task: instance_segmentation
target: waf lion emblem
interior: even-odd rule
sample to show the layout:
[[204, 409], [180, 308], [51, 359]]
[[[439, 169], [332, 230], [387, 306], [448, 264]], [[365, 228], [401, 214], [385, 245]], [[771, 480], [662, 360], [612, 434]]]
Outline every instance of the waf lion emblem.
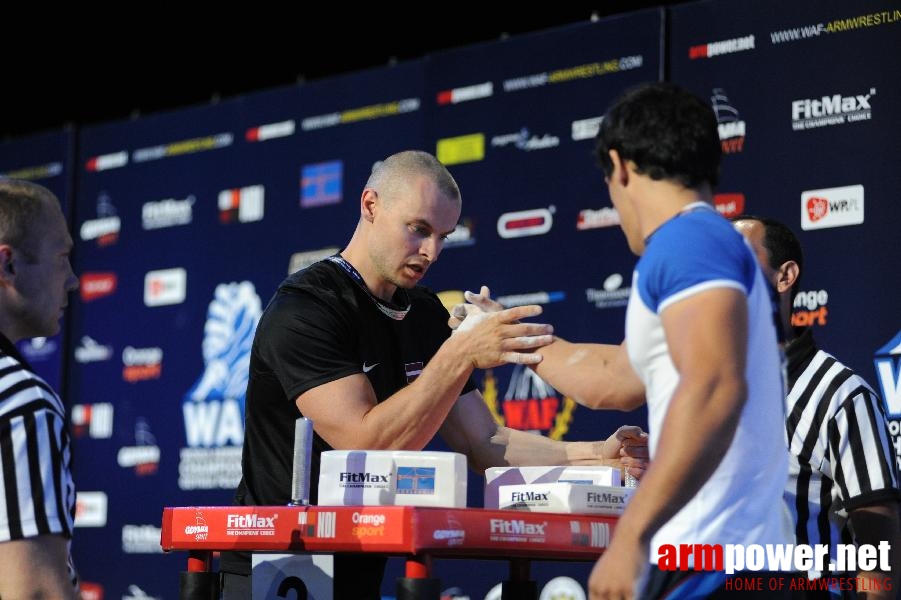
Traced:
[[539, 432], [554, 440], [562, 440], [569, 428], [576, 405], [572, 399], [564, 396], [561, 400], [556, 391], [532, 370], [522, 365], [515, 365], [504, 399], [499, 402], [497, 381], [492, 370], [486, 370], [484, 379], [482, 395], [490, 412], [498, 424], [522, 431]]

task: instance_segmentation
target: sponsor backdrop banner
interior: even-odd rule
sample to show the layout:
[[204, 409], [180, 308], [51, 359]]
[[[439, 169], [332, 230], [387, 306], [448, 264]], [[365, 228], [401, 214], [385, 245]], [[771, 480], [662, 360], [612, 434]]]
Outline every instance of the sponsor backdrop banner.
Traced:
[[[883, 263], [900, 224], [892, 193], [901, 186], [901, 175], [884, 160], [901, 154], [897, 110], [901, 82], [885, 64], [901, 42], [901, 13], [891, 2], [759, 4], [720, 0], [645, 11], [431, 55], [417, 61], [128, 121], [84, 128], [71, 176], [66, 164], [73, 137], [65, 133], [0, 145], [0, 170], [48, 184], [68, 206], [68, 180], [75, 179], [72, 222], [81, 287], [73, 299], [65, 357], [69, 375], [62, 384], [58, 356], [36, 366], [64, 390], [72, 408], [78, 502], [76, 553], [89, 598], [175, 598], [186, 554], [162, 555], [159, 544], [162, 507], [230, 504], [238, 478], [249, 348], [259, 315], [284, 276], [340, 249], [356, 225], [360, 191], [375, 161], [403, 148], [429, 149], [447, 164], [462, 187], [463, 217], [425, 283], [451, 305], [484, 283], [507, 306], [538, 302], [559, 335], [574, 341], [620, 342], [635, 257], [630, 254], [593, 156], [593, 139], [603, 110], [621, 91], [637, 83], [669, 77], [709, 99], [717, 113], [725, 156], [717, 206], [723, 214], [750, 212], [776, 216], [797, 230], [808, 254], [796, 320], [813, 325], [822, 344], [867, 377], [886, 400], [896, 440], [901, 419], [901, 321]], [[523, 368], [502, 367], [475, 376], [497, 422], [564, 440], [601, 439], [623, 423], [646, 424], [645, 413], [594, 412], [578, 406]], [[443, 560], [434, 565], [447, 597], [500, 597], [495, 584], [509, 576], [505, 563]], [[591, 564], [535, 563], [532, 575], [548, 595], [579, 597]], [[391, 597], [403, 563], [391, 559], [382, 591]], [[482, 506], [482, 477], [469, 477], [469, 506]], [[438, 439], [428, 449], [447, 449]]]
[[291, 271], [336, 251], [350, 236], [359, 214], [358, 195], [376, 159], [406, 148], [423, 146], [420, 105], [424, 78], [423, 63], [413, 62], [392, 68], [268, 92], [209, 106], [88, 128], [83, 131], [78, 161], [80, 201], [75, 220], [82, 293], [73, 313], [76, 363], [68, 393], [93, 418], [76, 432], [76, 476], [81, 493], [91, 501], [82, 514], [76, 547], [84, 579], [107, 597], [177, 598], [179, 571], [185, 569], [185, 553], [162, 556], [159, 541], [163, 506], [230, 504], [240, 475], [244, 398], [251, 341], [260, 314], [281, 280]]
[[[654, 10], [440, 54], [430, 58], [426, 98], [429, 148], [448, 166], [462, 188], [463, 204], [462, 219], [427, 283], [446, 298], [448, 305], [461, 301], [463, 289], [477, 292], [483, 283], [503, 305], [542, 304], [545, 312], [537, 320], [554, 324], [557, 335], [575, 341], [622, 342], [625, 310], [635, 258], [628, 249], [593, 156], [594, 138], [602, 111], [621, 90], [636, 83], [659, 79], [662, 12]], [[496, 420], [512, 428], [541, 433], [560, 440], [588, 440], [604, 438], [622, 423], [646, 424], [644, 410], [627, 413], [586, 409], [546, 384], [528, 368], [507, 366], [476, 374], [483, 395]], [[472, 597], [483, 598], [486, 590], [464, 563], [441, 563], [442, 581], [453, 582]], [[532, 575], [541, 586], [556, 575], [567, 574], [586, 582], [591, 564], [535, 562]], [[488, 563], [480, 569], [493, 584], [509, 577], [505, 563]], [[482, 506], [483, 477], [472, 475], [469, 480], [469, 506]]]
[[[0, 176], [32, 181], [49, 189], [59, 200], [67, 220], [71, 220], [70, 210], [71, 202], [70, 198], [72, 179], [72, 160], [75, 138], [73, 129], [47, 132], [15, 140], [0, 143]], [[64, 353], [67, 323], [63, 320], [60, 333], [50, 338], [35, 338], [20, 341], [17, 346], [23, 356], [40, 376], [57, 391], [62, 393]], [[73, 420], [79, 416], [73, 413]]]
[[[185, 555], [163, 556], [158, 545], [163, 506], [229, 504], [239, 476], [248, 352], [260, 313], [284, 275], [337, 251], [350, 237], [359, 215], [359, 194], [375, 161], [401, 149], [420, 148], [435, 152], [457, 176], [465, 198], [462, 220], [426, 283], [453, 304], [464, 289], [487, 284], [504, 304], [542, 303], [561, 336], [620, 342], [633, 258], [628, 251], [592, 155], [593, 139], [603, 107], [626, 86], [660, 77], [662, 11], [653, 10], [427, 57], [423, 60], [185, 110], [86, 128], [80, 139], [75, 223], [81, 291], [73, 316], [76, 345], [69, 395], [90, 418], [76, 430], [78, 484], [84, 499], [76, 546], [85, 580], [108, 596], [174, 597]], [[645, 412], [604, 414], [578, 407], [525, 369], [501, 368], [476, 376], [495, 418], [509, 426], [567, 440], [604, 438], [621, 423], [645, 424]], [[490, 562], [476, 575], [467, 563], [439, 560], [435, 570], [445, 586], [480, 599], [509, 574], [504, 563]], [[591, 564], [555, 565], [534, 575], [541, 584], [566, 573], [584, 582]], [[482, 507], [482, 475], [469, 476], [469, 506]], [[403, 561], [391, 559], [383, 590], [391, 596]], [[117, 570], [90, 559], [101, 552], [116, 557]], [[429, 449], [447, 449], [437, 440]]]
[[891, 259], [901, 220], [898, 202], [901, 172], [888, 166], [901, 154], [901, 130], [897, 108], [901, 99], [901, 80], [885, 61], [901, 48], [901, 6], [892, 1], [778, 3], [770, 0], [751, 4], [730, 0], [673, 6], [668, 51], [671, 79], [708, 98], [717, 112], [724, 155], [718, 209], [728, 215], [744, 212], [775, 217], [793, 228], [806, 252], [800, 292], [795, 301], [793, 322], [812, 326], [820, 345], [863, 376], [884, 399], [891, 432], [901, 463], [901, 315], [898, 302], [899, 282]]

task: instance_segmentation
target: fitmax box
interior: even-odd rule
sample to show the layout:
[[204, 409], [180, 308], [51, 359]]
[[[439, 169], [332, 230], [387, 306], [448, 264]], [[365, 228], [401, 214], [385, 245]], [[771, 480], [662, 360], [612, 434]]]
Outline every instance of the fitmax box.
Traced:
[[466, 457], [461, 453], [428, 451], [340, 451], [334, 450], [321, 453], [318, 503], [322, 506], [362, 505], [367, 506], [416, 506], [461, 508], [466, 507], [467, 487], [467, 468]]
[[526, 466], [522, 467], [494, 467], [486, 469], [485, 474], [484, 501], [484, 509], [495, 509], [499, 507], [499, 487], [505, 485], [551, 483], [559, 482], [564, 483], [589, 484], [615, 487], [621, 485], [619, 469], [607, 466]]
[[548, 484], [518, 484], [501, 486], [499, 492], [499, 508], [537, 512], [547, 512], [581, 514], [596, 514], [618, 516], [622, 513], [635, 488], [630, 488], [581, 484], [552, 483]]

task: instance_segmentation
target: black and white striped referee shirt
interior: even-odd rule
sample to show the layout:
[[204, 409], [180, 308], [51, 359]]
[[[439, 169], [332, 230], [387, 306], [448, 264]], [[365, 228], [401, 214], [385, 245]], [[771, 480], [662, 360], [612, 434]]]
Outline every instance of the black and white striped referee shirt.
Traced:
[[[0, 333], [0, 542], [24, 539], [46, 534], [60, 534], [71, 540], [73, 529], [76, 497], [71, 471], [71, 448], [62, 401], [49, 385], [33, 372], [12, 343]], [[73, 583], [78, 586], [70, 554], [69, 567]]]
[[[810, 328], [786, 347], [789, 391], [787, 399], [786, 432], [790, 450], [790, 469], [785, 498], [794, 519], [797, 544], [829, 544], [834, 559], [837, 544], [853, 542], [847, 523], [848, 510], [877, 501], [901, 498], [894, 452], [880, 398], [864, 380], [829, 354], [816, 347]], [[823, 574], [809, 572], [812, 578]]]

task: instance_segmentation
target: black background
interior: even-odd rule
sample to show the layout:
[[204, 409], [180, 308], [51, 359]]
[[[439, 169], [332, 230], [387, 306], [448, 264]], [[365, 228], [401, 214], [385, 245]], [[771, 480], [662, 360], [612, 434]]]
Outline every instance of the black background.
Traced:
[[382, 4], [355, 6], [339, 2], [329, 6], [285, 3], [278, 7], [237, 4], [229, 10], [224, 3], [207, 9], [197, 6], [131, 5], [126, 9], [98, 9], [94, 14], [37, 14], [6, 19], [0, 30], [0, 58], [4, 66], [0, 89], [0, 141], [69, 126], [88, 125], [206, 103], [229, 97], [413, 59], [442, 50], [565, 25], [598, 17], [650, 7], [685, 3], [672, 0], [609, 0], [594, 5], [574, 6], [564, 3], [541, 3], [536, 11], [492, 5], [490, 14], [465, 5], [461, 7], [429, 3], [413, 9]]

